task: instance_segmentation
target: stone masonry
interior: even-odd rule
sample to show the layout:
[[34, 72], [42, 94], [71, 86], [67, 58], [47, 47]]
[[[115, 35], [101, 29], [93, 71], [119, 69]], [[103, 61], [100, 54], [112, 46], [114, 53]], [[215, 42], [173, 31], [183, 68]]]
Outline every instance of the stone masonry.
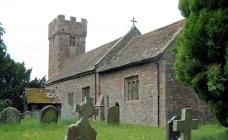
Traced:
[[[116, 71], [112, 73], [109, 73], [101, 75], [101, 94], [107, 95], [108, 93], [109, 99], [109, 106], [114, 106], [117, 102], [119, 103], [120, 111], [120, 121], [123, 122], [133, 123], [146, 124], [157, 124], [157, 77], [156, 65], [153, 62], [148, 64], [134, 67], [119, 71]], [[124, 101], [124, 77], [127, 77], [132, 75], [138, 75], [139, 77], [139, 99], [141, 100]], [[105, 111], [107, 114], [107, 109], [105, 106]], [[105, 99], [105, 105], [107, 102], [106, 97]]]
[[[175, 39], [177, 35], [181, 30], [185, 21], [182, 20], [142, 35], [134, 25], [127, 34], [119, 38], [90, 51], [85, 53], [85, 43], [87, 23], [83, 18], [80, 23], [72, 16], [70, 21], [65, 20], [64, 16], [60, 15], [53, 21], [49, 25], [49, 78], [46, 84], [48, 89], [53, 89], [60, 98], [61, 106], [61, 118], [70, 119], [79, 115], [74, 113], [75, 104], [82, 102], [82, 97], [84, 89], [89, 87], [89, 95], [95, 99], [93, 103], [100, 107], [99, 115], [94, 118], [100, 120], [107, 119], [107, 111], [108, 107], [118, 105], [120, 110], [120, 122], [147, 124], [158, 126], [165, 126], [166, 122], [174, 115], [179, 115], [180, 110], [185, 107], [189, 107], [193, 108], [193, 116], [198, 119], [205, 121], [211, 120], [212, 118], [206, 104], [196, 95], [191, 87], [186, 87], [180, 84], [175, 78], [173, 67], [175, 56], [172, 50], [175, 46]], [[137, 77], [137, 87], [133, 87], [135, 92], [137, 88], [137, 97], [130, 99], [130, 92], [134, 92], [127, 88], [126, 81], [130, 77]], [[68, 45], [70, 36], [75, 36], [75, 46]], [[69, 102], [73, 97], [73, 104]], [[128, 96], [128, 101], [124, 98]]]
[[166, 117], [170, 118], [175, 115], [176, 115], [180, 116], [181, 114], [180, 113], [183, 108], [189, 108], [189, 107], [193, 109], [193, 116], [198, 119], [202, 121], [204, 120], [209, 121], [213, 119], [212, 115], [210, 115], [207, 104], [204, 101], [200, 100], [196, 93], [194, 92], [193, 88], [189, 87], [190, 86], [187, 87], [183, 85], [175, 79], [175, 73], [173, 69], [173, 65], [175, 60], [175, 56], [172, 50], [175, 46], [175, 42], [173, 42], [170, 46], [165, 52], [164, 54], [166, 63], [165, 62], [166, 72], [165, 76], [166, 86], [166, 95], [165, 93], [166, 101], [167, 115]]
[[[82, 101], [82, 88], [90, 86], [90, 96], [94, 98], [95, 94], [94, 89], [95, 91], [94, 82], [95, 78], [94, 74], [90, 74], [88, 75], [74, 79], [62, 82], [55, 85], [49, 86], [46, 88], [55, 89], [56, 89], [56, 93], [57, 93], [61, 100], [62, 105], [61, 112], [61, 117], [67, 119], [71, 119], [75, 117], [75, 115], [78, 116], [78, 114], [74, 111], [76, 103], [77, 104], [79, 104], [84, 101]], [[73, 105], [70, 105], [68, 102], [68, 96], [67, 94], [71, 92], [73, 92]]]
[[[55, 74], [62, 70], [64, 64], [68, 59], [79, 55], [83, 53], [85, 53], [85, 43], [87, 32], [87, 20], [81, 18], [81, 22], [76, 22], [76, 18], [74, 17], [70, 17], [70, 20], [65, 20], [65, 16], [60, 14], [57, 18], [52, 21], [49, 25], [48, 40], [49, 38], [49, 69], [48, 76], [49, 78]], [[70, 40], [70, 36], [75, 37], [75, 45], [71, 45], [69, 44]]]

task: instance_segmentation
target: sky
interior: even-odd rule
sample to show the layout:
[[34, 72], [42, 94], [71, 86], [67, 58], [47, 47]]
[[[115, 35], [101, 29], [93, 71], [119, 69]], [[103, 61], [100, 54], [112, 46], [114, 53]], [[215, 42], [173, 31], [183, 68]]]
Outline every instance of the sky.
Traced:
[[46, 79], [48, 75], [48, 24], [60, 14], [65, 15], [67, 20], [72, 16], [76, 17], [78, 22], [83, 18], [87, 19], [88, 22], [86, 44], [86, 51], [91, 50], [126, 34], [130, 29], [132, 25], [131, 19], [134, 17], [137, 21], [136, 26], [142, 33], [146, 33], [174, 22], [183, 19], [178, 9], [178, 0], [0, 0], [0, 21], [6, 32], [3, 37], [4, 41], [7, 46], [7, 51], [16, 62], [24, 62], [27, 69], [28, 68], [32, 68], [31, 80], [36, 77], [41, 78], [46, 75]]

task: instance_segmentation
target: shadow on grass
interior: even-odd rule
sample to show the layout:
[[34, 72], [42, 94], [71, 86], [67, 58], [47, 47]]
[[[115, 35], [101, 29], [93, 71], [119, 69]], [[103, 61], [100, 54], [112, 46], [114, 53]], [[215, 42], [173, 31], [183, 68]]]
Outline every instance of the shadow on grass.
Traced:
[[225, 130], [224, 132], [216, 134], [212, 135], [214, 134], [206, 136], [201, 136], [195, 139], [196, 140], [228, 140], [228, 130]]

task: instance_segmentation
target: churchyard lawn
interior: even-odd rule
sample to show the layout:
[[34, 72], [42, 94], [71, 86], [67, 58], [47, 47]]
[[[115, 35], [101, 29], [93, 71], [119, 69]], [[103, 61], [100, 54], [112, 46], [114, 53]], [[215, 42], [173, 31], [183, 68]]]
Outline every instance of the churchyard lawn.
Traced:
[[[21, 124], [0, 124], [0, 140], [63, 140], [66, 133], [66, 127], [76, 121], [59, 120], [58, 124], [40, 124], [39, 120], [27, 118], [24, 120], [22, 120]], [[97, 140], [165, 140], [165, 128], [161, 128], [143, 125], [122, 124], [120, 125], [109, 125], [104, 122], [91, 122], [92, 125], [96, 130], [98, 134], [97, 136]], [[208, 124], [206, 125], [201, 125], [199, 129], [192, 131], [192, 140], [228, 140], [228, 129], [223, 128], [217, 124]]]

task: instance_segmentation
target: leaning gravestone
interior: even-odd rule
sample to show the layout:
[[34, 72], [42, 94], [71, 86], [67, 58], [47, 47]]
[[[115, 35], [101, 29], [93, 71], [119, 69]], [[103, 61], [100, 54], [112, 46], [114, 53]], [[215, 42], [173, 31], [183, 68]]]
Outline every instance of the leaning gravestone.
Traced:
[[120, 118], [119, 113], [120, 115], [119, 111], [120, 113], [119, 106], [113, 106], [108, 109], [108, 111], [107, 115], [108, 113], [107, 117], [108, 115], [107, 119], [107, 123], [112, 124], [118, 124], [120, 122]]
[[15, 108], [13, 107], [9, 107], [5, 108], [1, 113], [1, 115], [0, 122], [3, 123], [20, 123], [22, 118], [22, 113]]
[[75, 124], [73, 124], [68, 127], [67, 134], [65, 137], [65, 140], [96, 140], [96, 136], [97, 134], [94, 128], [92, 128], [88, 120], [93, 115], [98, 113], [98, 111], [94, 106], [92, 103], [93, 98], [89, 97], [86, 97], [85, 101], [80, 104], [81, 105], [76, 105], [76, 112], [79, 112], [80, 118], [80, 120]]
[[30, 111], [27, 111], [23, 112], [23, 119], [26, 118], [31, 118], [32, 116], [32, 112]]
[[190, 108], [186, 108], [182, 109], [182, 111], [181, 120], [175, 120], [173, 124], [173, 130], [175, 131], [179, 131], [180, 133], [180, 140], [191, 140], [191, 130], [198, 129], [199, 125], [198, 124], [199, 120], [197, 119], [192, 119], [192, 109]]
[[174, 116], [167, 122], [166, 127], [166, 140], [178, 140], [180, 136], [180, 132], [177, 132], [173, 131], [173, 122], [178, 119], [176, 118], [178, 117]]
[[41, 110], [40, 119], [41, 122], [48, 123], [57, 123], [59, 115], [58, 110], [57, 108], [51, 105], [49, 105], [47, 106]]

